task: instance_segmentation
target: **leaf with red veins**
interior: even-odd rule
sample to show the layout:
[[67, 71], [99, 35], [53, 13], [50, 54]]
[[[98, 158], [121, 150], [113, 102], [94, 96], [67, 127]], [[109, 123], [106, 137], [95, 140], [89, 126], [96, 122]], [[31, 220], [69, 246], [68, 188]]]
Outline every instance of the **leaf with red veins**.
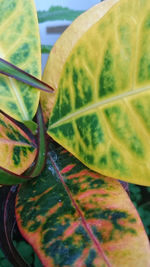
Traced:
[[31, 244], [38, 255], [43, 265], [47, 267], [59, 266], [63, 267], [70, 266], [76, 267], [91, 266], [95, 267], [110, 266], [116, 267], [120, 266], [124, 267], [131, 266], [150, 266], [150, 254], [149, 243], [139, 216], [136, 210], [122, 186], [119, 182], [108, 177], [105, 177], [90, 170], [82, 164], [68, 152], [64, 153], [64, 149], [54, 144], [50, 144], [46, 168], [37, 179], [34, 179], [20, 186], [16, 202], [16, 213], [17, 221], [20, 231], [27, 241]]

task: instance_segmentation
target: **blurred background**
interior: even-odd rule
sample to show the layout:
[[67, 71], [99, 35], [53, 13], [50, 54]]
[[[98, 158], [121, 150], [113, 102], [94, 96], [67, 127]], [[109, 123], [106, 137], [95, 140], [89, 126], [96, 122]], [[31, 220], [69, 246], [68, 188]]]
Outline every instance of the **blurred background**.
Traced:
[[[54, 45], [54, 44], [59, 37], [60, 35], [67, 26], [71, 24], [72, 21], [84, 11], [88, 9], [94, 5], [102, 1], [100, 0], [74, 0], [76, 1], [68, 0], [45, 0], [43, 1], [39, 0], [35, 0], [36, 7], [38, 11], [39, 25], [40, 31], [41, 43], [45, 49], [45, 53], [42, 54], [42, 70], [43, 70], [47, 60], [48, 54], [46, 53], [50, 51], [50, 46]], [[44, 53], [44, 48], [43, 51]]]
[[67, 7], [71, 9], [79, 10], [80, 9], [82, 10], [87, 9], [96, 4], [101, 1], [99, 0], [74, 0], [76, 1], [70, 0], [45, 0], [43, 1], [39, 0], [35, 0], [35, 5], [36, 3], [37, 10], [49, 10], [47, 9], [51, 6], [58, 6]]

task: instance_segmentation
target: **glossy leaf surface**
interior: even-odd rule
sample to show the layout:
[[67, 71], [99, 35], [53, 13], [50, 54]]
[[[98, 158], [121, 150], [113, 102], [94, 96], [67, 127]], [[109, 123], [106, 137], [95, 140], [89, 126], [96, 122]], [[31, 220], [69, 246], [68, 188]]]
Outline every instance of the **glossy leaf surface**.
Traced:
[[149, 44], [150, 28], [150, 0], [139, 1], [121, 0], [116, 4], [96, 23], [84, 34], [73, 48], [64, 65], [59, 81], [58, 92], [54, 108], [51, 117], [48, 131], [52, 138], [61, 144], [89, 167], [98, 172], [111, 177], [143, 185], [150, 185], [150, 119], [149, 115], [150, 109], [150, 74], [149, 70], [150, 58], [150, 48]]
[[[86, 12], [84, 13], [70, 25], [60, 37], [58, 41], [56, 42], [51, 51], [43, 74], [43, 81], [51, 85], [55, 90], [58, 89], [59, 80], [62, 72], [63, 66], [72, 49], [85, 32], [105, 14], [118, 0], [109, 0], [102, 2], [101, 5], [97, 5], [90, 9]], [[44, 113], [44, 119], [46, 123], [49, 119], [50, 114], [55, 101], [56, 95], [54, 94], [49, 97], [43, 92], [41, 92], [41, 101], [42, 109]]]
[[21, 174], [22, 173], [31, 165], [35, 158], [37, 152], [36, 145], [26, 133], [9, 118], [5, 115], [1, 113], [0, 114], [0, 167], [2, 167], [8, 170], [17, 174]]
[[132, 266], [144, 266], [148, 267], [150, 263], [150, 252], [148, 240], [138, 215], [129, 198], [120, 183], [113, 179], [102, 176], [89, 170], [70, 154], [60, 147], [56, 147], [53, 143], [50, 148], [46, 167], [42, 174], [37, 179], [33, 179], [20, 187], [17, 198], [16, 205], [16, 216], [18, 225], [21, 232], [25, 238], [34, 248], [42, 262], [43, 266], [72, 266], [76, 267], [83, 266], [94, 266], [98, 267], [105, 266]]
[[[33, 0], [11, 0], [7, 1], [3, 0], [0, 0], [0, 57], [4, 59], [27, 72], [35, 77], [40, 78], [41, 76], [41, 52], [39, 34], [37, 18]], [[23, 83], [10, 78], [5, 77], [4, 75], [0, 75], [0, 106], [3, 111], [19, 121], [28, 121], [32, 119], [36, 112], [39, 101], [39, 91]]]

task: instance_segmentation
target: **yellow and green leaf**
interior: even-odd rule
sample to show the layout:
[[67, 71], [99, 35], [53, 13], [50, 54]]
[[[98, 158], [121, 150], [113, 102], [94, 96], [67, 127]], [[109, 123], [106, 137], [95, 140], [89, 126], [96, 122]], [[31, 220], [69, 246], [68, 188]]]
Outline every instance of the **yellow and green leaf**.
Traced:
[[76, 267], [83, 266], [120, 266], [124, 267], [131, 266], [150, 266], [150, 252], [149, 243], [140, 219], [126, 192], [118, 181], [101, 175], [90, 170], [82, 164], [68, 152], [53, 143], [50, 146], [46, 168], [37, 179], [33, 179], [26, 183], [20, 186], [16, 202], [16, 216], [18, 225], [21, 233], [32, 246], [37, 253], [43, 265], [47, 267], [60, 266], [72, 266]]
[[[31, 165], [35, 158], [37, 152], [36, 145], [33, 141], [24, 131], [5, 115], [1, 113], [0, 114], [0, 167], [1, 167], [12, 172], [16, 174], [20, 174], [22, 173]], [[2, 173], [1, 176], [3, 176]]]
[[[94, 6], [86, 12], [84, 13], [70, 25], [60, 37], [53, 47], [49, 56], [43, 75], [43, 81], [44, 81], [50, 85], [56, 90], [58, 89], [58, 85], [62, 70], [66, 60], [70, 53], [72, 49], [85, 32], [105, 14], [113, 5], [119, 1], [120, 0], [108, 0], [103, 2], [99, 5]], [[47, 122], [49, 119], [50, 114], [55, 100], [56, 94], [54, 94], [50, 97], [46, 94], [42, 92], [40, 96], [42, 108], [44, 115], [45, 122]]]
[[[37, 18], [36, 12], [33, 0], [11, 0], [7, 1], [3, 0], [0, 0], [0, 57], [15, 65], [23, 70], [36, 77], [39, 78], [41, 77], [41, 53], [40, 42]], [[36, 112], [38, 106], [39, 100], [39, 91], [21, 82], [17, 81], [12, 78], [8, 78], [1, 74], [0, 77], [0, 107], [3, 111], [19, 121], [28, 121], [32, 119]]]
[[[111, 177], [143, 185], [150, 185], [150, 119], [149, 115], [150, 109], [150, 48], [150, 0], [131, 0], [121, 0], [119, 1], [110, 1], [112, 6], [105, 15], [101, 17], [101, 12], [99, 21], [94, 21], [73, 46], [67, 57], [65, 57], [57, 76], [57, 66], [53, 70], [53, 77], [55, 84], [55, 89], [58, 84], [58, 90], [53, 110], [50, 119], [48, 132], [52, 138], [62, 145], [90, 168], [98, 172]], [[101, 3], [95, 7], [101, 10]], [[57, 53], [56, 60], [60, 52], [57, 49]], [[78, 21], [79, 25], [81, 25], [80, 17]], [[59, 46], [63, 44], [61, 38]], [[56, 58], [53, 54], [53, 60]]]

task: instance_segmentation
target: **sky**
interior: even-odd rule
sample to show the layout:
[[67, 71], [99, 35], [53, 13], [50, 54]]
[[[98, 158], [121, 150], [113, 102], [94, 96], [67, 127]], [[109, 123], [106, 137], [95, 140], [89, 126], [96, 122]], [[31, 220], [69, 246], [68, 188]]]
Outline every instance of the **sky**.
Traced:
[[66, 7], [71, 8], [78, 10], [85, 10], [100, 2], [100, 0], [42, 0], [44, 1], [39, 0], [35, 0], [36, 6], [38, 10], [47, 10], [50, 6], [54, 6], [58, 5]]

